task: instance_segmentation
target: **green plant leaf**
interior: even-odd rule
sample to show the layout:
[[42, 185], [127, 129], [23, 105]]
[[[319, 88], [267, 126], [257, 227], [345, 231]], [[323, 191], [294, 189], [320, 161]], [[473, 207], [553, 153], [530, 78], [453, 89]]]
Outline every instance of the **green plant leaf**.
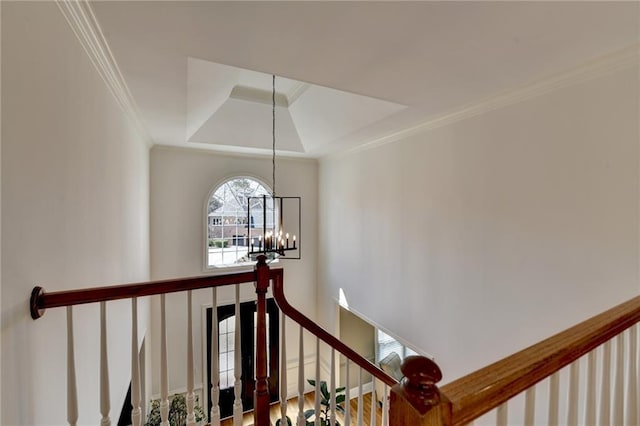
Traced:
[[336, 389], [335, 392], [338, 393], [344, 392], [346, 388], [344, 387], [340, 387]]
[[[288, 426], [292, 426], [292, 423], [290, 418], [288, 417], [290, 416], [286, 416], [287, 424]], [[275, 424], [275, 426], [280, 426], [281, 422], [281, 419], [278, 419]]]
[[342, 406], [338, 405], [337, 404], [336, 409], [337, 411], [344, 414], [345, 413], [345, 409]]
[[336, 396], [336, 404], [340, 404], [344, 402], [346, 398], [344, 394], [343, 394]]
[[324, 399], [329, 400], [331, 396], [330, 395], [328, 391], [327, 384], [325, 381], [321, 381], [320, 386], [321, 394]]
[[310, 385], [315, 386], [316, 382], [316, 381], [311, 379], [307, 379], [307, 381]]
[[309, 409], [305, 411], [304, 414], [305, 419], [309, 419], [311, 416], [315, 415], [315, 409]]

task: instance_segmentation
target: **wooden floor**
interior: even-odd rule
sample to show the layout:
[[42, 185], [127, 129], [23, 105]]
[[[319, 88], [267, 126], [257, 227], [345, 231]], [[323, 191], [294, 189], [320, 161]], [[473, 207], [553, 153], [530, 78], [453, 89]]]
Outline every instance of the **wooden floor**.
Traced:
[[[370, 426], [371, 410], [371, 393], [363, 395], [363, 426]], [[293, 426], [295, 426], [298, 413], [298, 397], [288, 400], [287, 405], [287, 414], [291, 421]], [[351, 425], [357, 425], [358, 398], [351, 399], [350, 407]], [[271, 406], [270, 415], [272, 424], [275, 425], [276, 420], [281, 416], [279, 403], [276, 403]], [[305, 394], [304, 406], [304, 410], [314, 408], [314, 392]], [[242, 425], [247, 426], [253, 425], [253, 413], [249, 412], [244, 415]], [[382, 426], [382, 409], [376, 404], [377, 409], [376, 426]], [[233, 419], [229, 418], [221, 422], [221, 426], [233, 426]], [[343, 415], [339, 414], [337, 418], [341, 425], [345, 426]]]

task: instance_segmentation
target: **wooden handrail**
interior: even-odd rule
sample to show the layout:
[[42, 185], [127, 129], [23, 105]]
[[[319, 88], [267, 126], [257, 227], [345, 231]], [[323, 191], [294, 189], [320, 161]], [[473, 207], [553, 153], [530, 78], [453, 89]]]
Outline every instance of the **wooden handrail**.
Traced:
[[[46, 309], [50, 308], [134, 298], [162, 294], [251, 282], [255, 283], [257, 297], [256, 302], [257, 310], [256, 339], [258, 348], [255, 363], [254, 422], [255, 426], [269, 426], [269, 399], [267, 369], [266, 302], [266, 294], [271, 281], [274, 287], [274, 297], [283, 313], [378, 379], [389, 386], [397, 385], [397, 381], [351, 349], [309, 319], [290, 305], [284, 296], [283, 283], [284, 274], [282, 269], [270, 269], [266, 262], [265, 256], [259, 256], [255, 271], [220, 275], [166, 280], [45, 293], [42, 287], [34, 287], [31, 294], [30, 309], [33, 319], [40, 318]], [[191, 314], [189, 310], [188, 334], [191, 338]], [[137, 359], [136, 349], [134, 345], [132, 359]], [[189, 309], [191, 309], [191, 293], [189, 293]], [[131, 304], [135, 312], [136, 302]], [[134, 313], [134, 324], [137, 324]], [[187, 370], [191, 371], [190, 363]], [[133, 341], [137, 341], [134, 334]]]
[[452, 402], [452, 425], [464, 425], [493, 409], [566, 366], [640, 321], [640, 295], [596, 316], [512, 355], [443, 386], [440, 391]]
[[[39, 319], [47, 308], [59, 307], [146, 296], [206, 288], [216, 287], [247, 282], [254, 282], [257, 278], [256, 271], [250, 271], [223, 275], [194, 277], [146, 282], [63, 291], [46, 293], [42, 287], [34, 287], [31, 295], [30, 308], [32, 319]], [[277, 269], [270, 270], [272, 276]]]
[[288, 317], [292, 319], [304, 328], [322, 340], [327, 344], [342, 354], [379, 380], [389, 386], [393, 386], [398, 383], [395, 379], [380, 369], [339, 340], [289, 304], [284, 294], [283, 277], [283, 269], [276, 269], [271, 271], [272, 273], [271, 277], [273, 281], [273, 295], [281, 311]]

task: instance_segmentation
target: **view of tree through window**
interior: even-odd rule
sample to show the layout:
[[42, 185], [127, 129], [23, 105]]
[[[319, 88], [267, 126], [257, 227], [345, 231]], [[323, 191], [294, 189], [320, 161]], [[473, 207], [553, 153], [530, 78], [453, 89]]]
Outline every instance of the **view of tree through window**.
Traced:
[[265, 212], [267, 217], [267, 225], [271, 224], [274, 219], [273, 203], [269, 197], [265, 207], [261, 198], [253, 201], [252, 212], [257, 212], [256, 217], [247, 218], [247, 205], [249, 197], [259, 197], [263, 195], [270, 195], [270, 191], [263, 185], [254, 179], [246, 177], [236, 177], [225, 182], [216, 189], [209, 200], [207, 212], [207, 266], [229, 266], [241, 264], [248, 262], [248, 249], [250, 245], [248, 238], [249, 226], [256, 229], [251, 231], [252, 237], [258, 237], [263, 226]]

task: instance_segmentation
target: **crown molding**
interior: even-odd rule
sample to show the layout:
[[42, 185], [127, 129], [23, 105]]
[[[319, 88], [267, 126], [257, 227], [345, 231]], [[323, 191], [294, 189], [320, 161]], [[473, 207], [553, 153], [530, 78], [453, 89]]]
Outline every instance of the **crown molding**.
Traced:
[[152, 140], [141, 119], [138, 108], [104, 36], [102, 30], [90, 5], [88, 0], [55, 0], [59, 9], [71, 28], [73, 32], [101, 77], [125, 114], [132, 123], [148, 147], [152, 145]]
[[[255, 103], [259, 103], [271, 106], [273, 102], [272, 97], [272, 91], [268, 91], [257, 88], [239, 85], [233, 87], [229, 97], [230, 98], [247, 101]], [[275, 95], [275, 102], [276, 106], [281, 107], [288, 108], [289, 104], [287, 97], [284, 94], [276, 92]]]
[[[270, 150], [255, 148], [245, 148], [241, 150], [234, 149], [227, 146], [198, 143], [188, 143], [188, 145], [176, 145], [155, 143], [151, 148], [151, 152], [156, 151], [174, 151], [188, 153], [197, 153], [219, 157], [238, 158], [265, 159], [272, 160], [272, 153]], [[277, 151], [277, 161], [288, 161], [303, 162], [313, 164], [317, 164], [318, 158], [308, 156], [303, 153], [295, 153], [287, 151]]]
[[628, 47], [600, 57], [568, 70], [498, 94], [477, 102], [469, 104], [443, 114], [432, 116], [417, 125], [380, 137], [346, 150], [340, 152], [327, 155], [321, 158], [334, 158], [371, 149], [383, 145], [399, 141], [416, 134], [455, 123], [470, 118], [495, 110], [519, 103], [563, 88], [585, 82], [616, 71], [640, 65], [640, 42]]
[[292, 105], [305, 91], [311, 87], [311, 85], [307, 83], [300, 82], [299, 84], [293, 87], [293, 88], [287, 96], [289, 105]]

